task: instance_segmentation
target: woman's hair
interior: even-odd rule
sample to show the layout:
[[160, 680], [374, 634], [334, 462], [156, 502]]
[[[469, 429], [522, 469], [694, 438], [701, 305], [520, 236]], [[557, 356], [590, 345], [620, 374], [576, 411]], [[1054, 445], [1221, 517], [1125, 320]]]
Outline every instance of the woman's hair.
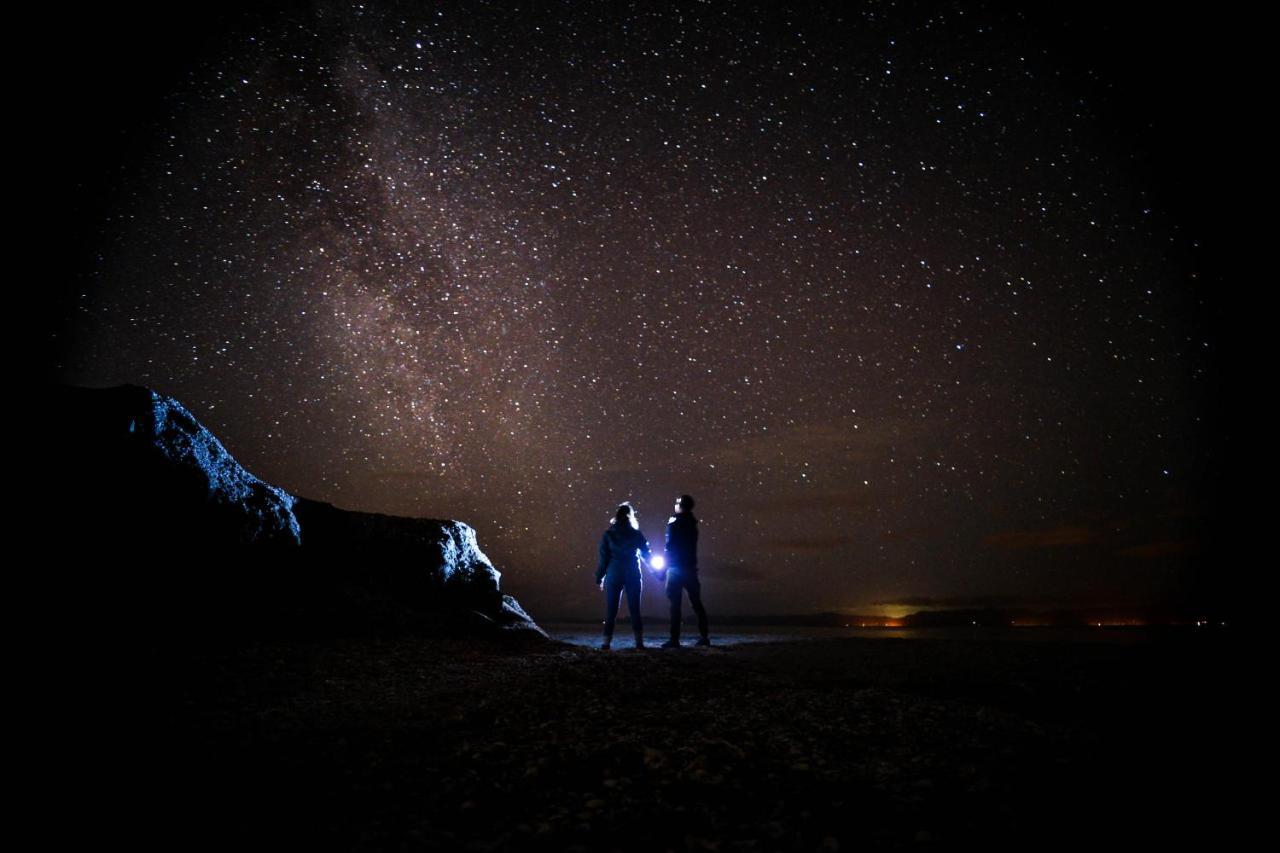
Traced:
[[623, 502], [618, 506], [614, 517], [610, 523], [620, 526], [626, 523], [632, 529], [638, 529], [638, 522], [637, 513], [634, 507], [628, 502]]

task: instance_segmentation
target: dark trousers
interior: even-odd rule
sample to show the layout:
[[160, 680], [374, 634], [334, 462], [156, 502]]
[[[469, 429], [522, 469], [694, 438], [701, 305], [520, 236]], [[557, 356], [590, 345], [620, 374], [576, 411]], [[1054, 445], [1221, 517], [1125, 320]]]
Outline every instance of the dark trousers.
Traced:
[[700, 594], [700, 583], [696, 572], [682, 573], [672, 570], [667, 575], [665, 590], [670, 603], [670, 629], [672, 641], [679, 641], [682, 618], [682, 591], [687, 593], [697, 617], [700, 637], [708, 637], [708, 619]]
[[637, 638], [642, 637], [642, 626], [640, 606], [642, 587], [642, 577], [637, 573], [625, 577], [608, 574], [604, 580], [605, 585], [604, 589], [606, 608], [604, 635], [607, 639], [612, 637], [623, 591], [626, 590], [627, 604], [633, 630]]

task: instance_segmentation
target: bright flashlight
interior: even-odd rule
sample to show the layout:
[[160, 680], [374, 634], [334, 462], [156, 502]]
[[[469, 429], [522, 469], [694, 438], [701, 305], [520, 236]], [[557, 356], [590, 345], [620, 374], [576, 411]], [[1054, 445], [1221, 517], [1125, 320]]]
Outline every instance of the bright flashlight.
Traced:
[[654, 570], [662, 570], [665, 566], [665, 559], [661, 556], [656, 555], [651, 558], [651, 565]]

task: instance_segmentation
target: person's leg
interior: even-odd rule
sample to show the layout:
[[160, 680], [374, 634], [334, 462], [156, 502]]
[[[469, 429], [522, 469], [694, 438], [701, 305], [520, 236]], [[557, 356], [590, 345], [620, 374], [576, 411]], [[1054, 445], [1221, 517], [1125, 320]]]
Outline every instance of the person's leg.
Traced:
[[700, 637], [704, 640], [708, 638], [708, 619], [706, 611], [700, 596], [700, 582], [695, 576], [685, 583], [692, 606], [697, 616]]
[[678, 575], [669, 574], [666, 583], [666, 592], [670, 607], [670, 644], [678, 644], [680, 638], [682, 614], [682, 586]]
[[643, 632], [641, 608], [642, 578], [638, 575], [627, 580], [625, 587], [630, 618], [637, 648], [643, 646]]
[[622, 584], [610, 576], [606, 576], [604, 589], [606, 609], [606, 617], [604, 629], [604, 641], [606, 645], [610, 644], [614, 629], [622, 593]]

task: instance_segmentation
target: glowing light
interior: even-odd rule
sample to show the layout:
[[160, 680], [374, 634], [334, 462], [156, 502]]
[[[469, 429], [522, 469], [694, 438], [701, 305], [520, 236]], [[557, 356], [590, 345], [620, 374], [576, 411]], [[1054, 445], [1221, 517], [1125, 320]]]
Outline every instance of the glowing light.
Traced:
[[655, 555], [651, 559], [651, 565], [653, 569], [658, 570], [665, 568], [665, 561], [664, 557]]

